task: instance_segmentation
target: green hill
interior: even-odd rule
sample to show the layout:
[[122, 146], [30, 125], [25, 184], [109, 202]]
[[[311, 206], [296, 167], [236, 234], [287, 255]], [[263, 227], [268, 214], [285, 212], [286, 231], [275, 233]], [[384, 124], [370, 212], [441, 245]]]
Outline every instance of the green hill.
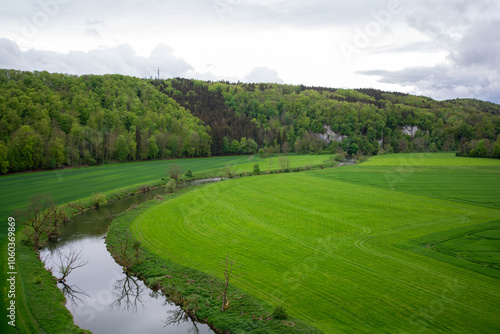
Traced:
[[126, 161], [236, 154], [254, 154], [260, 149], [272, 150], [276, 152], [317, 153], [346, 151], [350, 155], [395, 152], [458, 151], [462, 155], [500, 158], [500, 105], [469, 99], [446, 101], [436, 101], [426, 97], [368, 89], [340, 89], [277, 84], [249, 84], [222, 82], [209, 82], [176, 78], [167, 80], [150, 80], [118, 75], [89, 75], [79, 76], [2, 69], [0, 73], [0, 173], [57, 168], [67, 166], [102, 164], [111, 161]]

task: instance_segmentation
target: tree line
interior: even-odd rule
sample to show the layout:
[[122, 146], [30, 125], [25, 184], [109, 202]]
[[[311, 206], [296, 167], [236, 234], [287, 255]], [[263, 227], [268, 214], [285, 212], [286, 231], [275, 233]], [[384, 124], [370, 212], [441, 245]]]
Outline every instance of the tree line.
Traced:
[[47, 72], [24, 72], [12, 70], [0, 70], [0, 169], [2, 173], [55, 168], [63, 166], [89, 165], [100, 164], [110, 161], [124, 161], [203, 156], [210, 156], [211, 137], [209, 133], [209, 127], [174, 100], [161, 93], [145, 80], [121, 75], [87, 76], [78, 76], [58, 74], [51, 74]]
[[[374, 154], [420, 151], [455, 151], [462, 155], [500, 158], [500, 105], [472, 99], [437, 101], [425, 97], [370, 89], [339, 89], [298, 85], [215, 82], [175, 78], [167, 80], [152, 80], [116, 75], [88, 75], [80, 76], [0, 69], [0, 172], [4, 173], [82, 165], [100, 164], [112, 161], [126, 161], [234, 154], [254, 154], [261, 148], [267, 152]], [[323, 135], [330, 130], [338, 137], [325, 143]], [[405, 132], [405, 127], [415, 129], [412, 133]]]

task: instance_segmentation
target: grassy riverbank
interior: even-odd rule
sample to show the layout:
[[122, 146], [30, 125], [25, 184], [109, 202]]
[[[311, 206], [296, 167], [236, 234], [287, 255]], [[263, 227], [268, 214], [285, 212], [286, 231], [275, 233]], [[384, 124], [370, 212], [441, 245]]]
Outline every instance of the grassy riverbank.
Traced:
[[[185, 171], [190, 170], [194, 173], [193, 177], [182, 177], [187, 180], [208, 177], [220, 177], [222, 173], [221, 168], [230, 164], [237, 173], [252, 173], [254, 163], [259, 163], [263, 171], [269, 168], [269, 159], [271, 159], [271, 170], [275, 171], [280, 168], [277, 162], [277, 157], [262, 159], [257, 156], [237, 156], [235, 157], [225, 157], [126, 163], [40, 172], [18, 174], [0, 177], [0, 184], [2, 191], [0, 195], [0, 260], [2, 264], [0, 275], [0, 290], [5, 291], [7, 255], [6, 243], [7, 219], [16, 208], [22, 208], [29, 200], [32, 195], [39, 193], [49, 193], [65, 210], [69, 216], [76, 214], [80, 210], [65, 205], [70, 202], [83, 210], [91, 207], [91, 194], [95, 192], [103, 192], [109, 202], [141, 191], [165, 185], [167, 177], [165, 171], [170, 164], [179, 164]], [[52, 301], [47, 302], [42, 298], [32, 298], [28, 307], [19, 306], [17, 313], [20, 328], [16, 329], [6, 325], [6, 321], [0, 323], [1, 333], [38, 333], [43, 331], [45, 321], [44, 310], [51, 309], [58, 313], [58, 308], [50, 306]], [[37, 259], [36, 253], [21, 244], [17, 251], [18, 272], [23, 282], [17, 286], [16, 297], [20, 300], [28, 300], [26, 287], [35, 289], [40, 286], [25, 284], [24, 276], [34, 272], [39, 272], [44, 286], [52, 285], [53, 298], [64, 298], [54, 281], [45, 280], [45, 270], [38, 260], [38, 266], [32, 265], [26, 268], [25, 263], [31, 263], [28, 259]], [[292, 156], [290, 158], [292, 168], [318, 166], [329, 161], [329, 156], [323, 155]], [[60, 316], [46, 321], [64, 324], [64, 327], [55, 327], [50, 331], [44, 331], [51, 334], [68, 332], [64, 328], [73, 326], [72, 321], [65, 318], [63, 310]], [[2, 292], [0, 315], [2, 319], [6, 319], [6, 294]], [[18, 220], [16, 234], [20, 237], [22, 228]], [[66, 310], [62, 301], [62, 308]]]
[[[134, 265], [131, 270], [135, 274], [145, 280], [146, 284], [151, 287], [165, 292], [169, 298], [188, 312], [195, 318], [210, 325], [213, 329], [221, 333], [320, 333], [319, 331], [296, 319], [290, 318], [283, 320], [271, 319], [273, 308], [269, 305], [231, 286], [227, 294], [238, 296], [230, 300], [230, 306], [225, 312], [220, 311], [222, 300], [211, 282], [213, 278], [209, 275], [200, 271], [181, 265], [158, 256], [142, 247], [139, 264]], [[123, 257], [122, 251], [125, 241], [132, 243], [133, 237], [130, 231], [130, 224], [142, 213], [161, 202], [167, 202], [180, 194], [175, 195], [161, 201], [156, 200], [145, 203], [134, 209], [123, 214], [114, 220], [107, 237], [107, 247], [118, 261]], [[134, 258], [135, 254], [133, 248], [129, 247], [129, 258]], [[236, 269], [235, 276], [244, 275]], [[220, 266], [220, 274], [224, 272], [224, 266]], [[221, 280], [217, 279], [215, 284], [221, 285]]]
[[0, 325], [1, 333], [21, 333], [25, 334], [36, 333], [54, 333], [77, 334], [90, 333], [90, 331], [83, 330], [74, 325], [72, 316], [65, 306], [65, 298], [61, 291], [57, 286], [56, 280], [39, 259], [37, 254], [21, 233], [19, 233], [16, 248], [16, 268], [17, 272], [16, 279], [16, 327], [9, 326], [3, 318]]
[[246, 274], [234, 279], [234, 285], [243, 291], [273, 306], [284, 305], [292, 315], [327, 333], [431, 332], [436, 333], [497, 333], [500, 329], [500, 322], [496, 313], [500, 306], [500, 291], [498, 287], [498, 246], [500, 169], [496, 161], [472, 159], [456, 158], [452, 155], [408, 155], [374, 157], [366, 164], [341, 168], [237, 179], [209, 185], [158, 204], [137, 216], [130, 228], [144, 247], [162, 259], [222, 277], [218, 264], [227, 253], [237, 258]]

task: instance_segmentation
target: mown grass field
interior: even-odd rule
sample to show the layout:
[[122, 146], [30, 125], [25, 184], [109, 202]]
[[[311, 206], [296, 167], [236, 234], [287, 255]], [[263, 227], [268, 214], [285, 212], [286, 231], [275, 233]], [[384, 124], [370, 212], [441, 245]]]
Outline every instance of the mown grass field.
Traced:
[[[258, 163], [262, 171], [267, 171], [269, 165], [268, 161], [272, 160], [271, 170], [279, 170], [278, 157], [261, 159], [258, 155], [248, 156], [224, 157], [189, 159], [170, 160], [113, 164], [91, 167], [67, 169], [53, 171], [18, 174], [0, 177], [0, 204], [0, 217], [7, 217], [15, 209], [24, 206], [33, 194], [42, 193], [50, 193], [55, 200], [60, 204], [90, 196], [94, 192], [105, 192], [128, 186], [137, 185], [160, 179], [167, 176], [165, 171], [170, 164], [179, 164], [185, 171], [190, 170], [194, 173], [211, 175], [220, 174], [220, 169], [226, 165], [233, 165], [236, 172], [252, 172], [254, 164]], [[292, 167], [311, 165], [318, 165], [329, 159], [328, 155], [312, 155], [298, 156], [292, 155], [288, 157]]]
[[[50, 193], [58, 204], [62, 204], [79, 200], [89, 197], [93, 192], [112, 192], [117, 189], [142, 185], [168, 176], [165, 171], [170, 164], [178, 164], [186, 171], [190, 169], [194, 173], [194, 177], [208, 177], [221, 174], [221, 168], [227, 165], [234, 165], [237, 172], [252, 172], [254, 163], [258, 163], [263, 171], [268, 169], [268, 159], [262, 159], [255, 155], [251, 156], [223, 157], [190, 159], [112, 164], [100, 166], [18, 174], [6, 176], [0, 176], [0, 246], [0, 289], [5, 289], [6, 273], [6, 253], [7, 218], [12, 215], [15, 209], [24, 207], [34, 194], [43, 193]], [[292, 167], [311, 165], [318, 165], [328, 160], [329, 156], [299, 156], [289, 155]], [[28, 308], [20, 308], [18, 314], [24, 325], [25, 333], [29, 327], [32, 332], [37, 332], [38, 325], [35, 320], [29, 322], [33, 317]], [[0, 301], [0, 316], [5, 319], [5, 310], [6, 294], [2, 294]], [[19, 285], [17, 293], [20, 299], [25, 300], [29, 297], [24, 295], [23, 285]], [[271, 170], [279, 169], [277, 157], [272, 157]], [[39, 306], [44, 304], [43, 300], [38, 299]], [[1, 322], [0, 326], [1, 332], [5, 323]], [[18, 222], [18, 231], [22, 228]]]
[[132, 230], [145, 247], [163, 257], [184, 265], [221, 276], [220, 262], [227, 253], [238, 260], [241, 275], [232, 281], [236, 286], [273, 305], [285, 305], [291, 314], [327, 333], [496, 333], [500, 332], [500, 284], [498, 272], [498, 228], [500, 224], [500, 164], [495, 160], [456, 158], [452, 155], [398, 155], [374, 157], [365, 164], [326, 170], [245, 178], [209, 185], [162, 203], [146, 211], [135, 219]]

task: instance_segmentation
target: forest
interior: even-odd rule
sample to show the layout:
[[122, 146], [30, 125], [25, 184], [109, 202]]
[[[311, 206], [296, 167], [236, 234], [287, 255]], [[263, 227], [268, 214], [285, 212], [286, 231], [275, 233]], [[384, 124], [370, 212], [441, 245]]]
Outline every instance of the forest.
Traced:
[[426, 97], [369, 89], [339, 89], [298, 85], [213, 82], [176, 78], [165, 80], [144, 79], [119, 75], [72, 75], [0, 69], [0, 173], [5, 173], [99, 164], [117, 161], [138, 161], [154, 159], [213, 156], [256, 153], [261, 150], [267, 153], [345, 153], [351, 155], [372, 155], [396, 152], [421, 152], [452, 151], [464, 156], [500, 158], [500, 105], [473, 99], [463, 99], [436, 101]]

